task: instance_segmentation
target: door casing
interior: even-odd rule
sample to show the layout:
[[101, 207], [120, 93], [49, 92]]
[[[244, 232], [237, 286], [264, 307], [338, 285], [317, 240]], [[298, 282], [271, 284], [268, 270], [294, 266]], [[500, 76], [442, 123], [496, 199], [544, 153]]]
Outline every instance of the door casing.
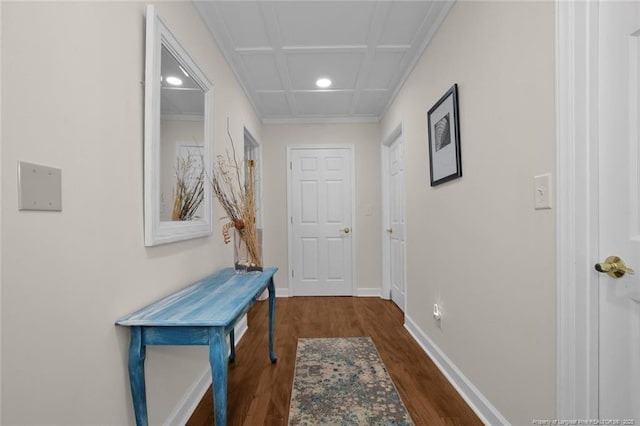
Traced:
[[557, 418], [562, 419], [598, 419], [598, 276], [593, 271], [593, 259], [598, 259], [598, 168], [598, 22], [598, 2], [570, 2], [556, 0], [556, 105], [557, 211]]

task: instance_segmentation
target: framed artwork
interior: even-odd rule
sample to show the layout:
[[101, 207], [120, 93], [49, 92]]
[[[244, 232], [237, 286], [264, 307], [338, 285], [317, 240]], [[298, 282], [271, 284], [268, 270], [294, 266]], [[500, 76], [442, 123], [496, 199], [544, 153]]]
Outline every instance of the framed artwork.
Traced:
[[460, 142], [457, 84], [454, 84], [435, 104], [428, 112], [428, 124], [430, 179], [432, 187], [462, 176]]

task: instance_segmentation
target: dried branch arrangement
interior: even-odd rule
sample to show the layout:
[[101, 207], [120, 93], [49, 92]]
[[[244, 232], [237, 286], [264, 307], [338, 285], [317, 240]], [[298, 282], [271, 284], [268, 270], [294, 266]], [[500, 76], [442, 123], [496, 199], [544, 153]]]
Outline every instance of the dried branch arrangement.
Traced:
[[174, 199], [172, 214], [172, 221], [185, 221], [192, 220], [204, 199], [204, 168], [201, 167], [200, 172], [193, 170], [195, 163], [190, 153], [186, 158], [177, 158], [176, 163], [176, 184], [173, 191]]
[[226, 156], [218, 155], [217, 160], [214, 165], [211, 182], [214, 194], [226, 212], [228, 221], [222, 228], [225, 243], [231, 242], [230, 230], [235, 229], [247, 248], [249, 260], [249, 265], [244, 266], [258, 269], [262, 267], [262, 261], [255, 223], [255, 206], [253, 176], [255, 164], [252, 159], [245, 163], [245, 185], [241, 181], [241, 170], [236, 155], [235, 145], [229, 131], [229, 126], [227, 121], [227, 132], [231, 142], [232, 154], [227, 151]]

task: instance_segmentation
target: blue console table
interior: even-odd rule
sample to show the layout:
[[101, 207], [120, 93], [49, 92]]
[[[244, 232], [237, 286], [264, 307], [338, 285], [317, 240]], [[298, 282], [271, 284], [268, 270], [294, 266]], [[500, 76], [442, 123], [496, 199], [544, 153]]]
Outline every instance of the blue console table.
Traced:
[[130, 327], [131, 338], [128, 365], [133, 404], [137, 426], [148, 425], [144, 368], [146, 345], [208, 345], [213, 385], [214, 413], [216, 426], [226, 426], [227, 378], [228, 373], [226, 335], [230, 336], [230, 352], [229, 361], [234, 362], [235, 356], [234, 325], [251, 307], [264, 290], [268, 288], [269, 298], [269, 355], [272, 363], [278, 361], [273, 349], [273, 336], [275, 301], [275, 290], [273, 278], [278, 268], [265, 268], [263, 272], [252, 274], [236, 274], [233, 268], [227, 268], [203, 279], [181, 290], [118, 320], [117, 325]]

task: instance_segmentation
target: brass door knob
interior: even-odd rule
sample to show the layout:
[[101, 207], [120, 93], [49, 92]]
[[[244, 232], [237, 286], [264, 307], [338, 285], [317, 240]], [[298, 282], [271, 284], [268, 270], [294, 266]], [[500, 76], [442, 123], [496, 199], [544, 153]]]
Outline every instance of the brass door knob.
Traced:
[[390, 234], [393, 232], [392, 228], [388, 228], [387, 230], [386, 228], [386, 232]]
[[346, 235], [347, 234], [350, 232], [350, 228], [346, 227], [343, 229], [343, 231]]
[[619, 278], [625, 275], [625, 273], [634, 274], [635, 272], [632, 268], [628, 267], [625, 263], [620, 257], [616, 256], [608, 256], [604, 262], [595, 264], [594, 267], [597, 271], [603, 273], [607, 273], [610, 277], [615, 278]]

